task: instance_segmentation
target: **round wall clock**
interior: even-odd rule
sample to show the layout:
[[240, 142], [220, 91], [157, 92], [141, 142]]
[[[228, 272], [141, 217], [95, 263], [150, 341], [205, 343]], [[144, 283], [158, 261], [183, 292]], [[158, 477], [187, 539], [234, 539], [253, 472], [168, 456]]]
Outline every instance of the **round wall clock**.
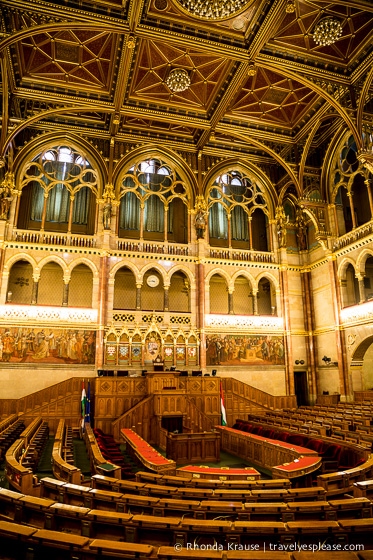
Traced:
[[159, 278], [155, 275], [151, 275], [147, 278], [147, 282], [148, 286], [153, 287], [154, 287], [158, 286], [159, 282]]

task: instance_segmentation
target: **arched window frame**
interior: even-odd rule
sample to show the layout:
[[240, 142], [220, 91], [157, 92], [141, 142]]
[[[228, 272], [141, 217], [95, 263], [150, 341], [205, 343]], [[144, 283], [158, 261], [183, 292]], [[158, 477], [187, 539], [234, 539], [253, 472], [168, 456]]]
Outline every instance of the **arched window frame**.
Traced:
[[[150, 240], [173, 241], [180, 243], [187, 242], [174, 238], [174, 226], [173, 203], [176, 199], [181, 200], [188, 210], [190, 206], [190, 190], [187, 184], [180, 176], [174, 166], [157, 156], [139, 160], [121, 175], [119, 181], [119, 197], [121, 204], [119, 212], [118, 227], [120, 237], [143, 237]], [[132, 224], [138, 227], [129, 228], [128, 215], [131, 215], [131, 209], [122, 210], [125, 198], [130, 192], [137, 198], [136, 216], [132, 215]], [[159, 212], [163, 206], [163, 213]]]
[[25, 164], [20, 182], [20, 189], [24, 190], [29, 184], [33, 185], [28, 215], [23, 218], [29, 229], [49, 229], [54, 230], [62, 225], [61, 231], [70, 231], [75, 227], [79, 233], [86, 233], [87, 226], [94, 234], [94, 228], [92, 216], [89, 224], [89, 213], [94, 216], [95, 208], [90, 193], [96, 198], [99, 188], [99, 177], [97, 172], [80, 149], [63, 144], [47, 146], [29, 161]]
[[[210, 186], [207, 191], [207, 195], [209, 215], [209, 228], [210, 244], [215, 245], [214, 240], [219, 239], [226, 239], [229, 246], [238, 245], [245, 242], [246, 248], [252, 248], [252, 233], [250, 229], [250, 219], [256, 210], [261, 210], [268, 220], [269, 214], [269, 207], [264, 186], [260, 186], [258, 180], [254, 177], [242, 171], [235, 169], [229, 169], [218, 175]], [[212, 210], [218, 202], [220, 213], [226, 213], [227, 219], [227, 231], [223, 233], [218, 237], [214, 235], [216, 227], [211, 222], [213, 218]], [[233, 221], [236, 213], [235, 208], [242, 208], [242, 215], [247, 216], [247, 223], [242, 227], [236, 227]], [[240, 238], [237, 237], [240, 232]]]

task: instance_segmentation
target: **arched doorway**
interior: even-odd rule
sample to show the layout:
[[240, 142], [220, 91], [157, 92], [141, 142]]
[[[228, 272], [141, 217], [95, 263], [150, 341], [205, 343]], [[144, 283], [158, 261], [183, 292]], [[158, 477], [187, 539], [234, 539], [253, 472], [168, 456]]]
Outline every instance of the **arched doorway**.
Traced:
[[352, 357], [350, 370], [351, 368], [352, 387], [353, 391], [362, 391], [373, 390], [373, 334], [362, 341], [355, 350]]

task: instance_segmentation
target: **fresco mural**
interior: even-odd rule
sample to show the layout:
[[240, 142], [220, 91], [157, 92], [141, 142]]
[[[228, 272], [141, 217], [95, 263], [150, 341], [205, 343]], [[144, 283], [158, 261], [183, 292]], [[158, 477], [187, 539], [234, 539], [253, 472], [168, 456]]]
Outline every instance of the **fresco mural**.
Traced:
[[214, 334], [206, 337], [206, 361], [207, 365], [233, 365], [241, 366], [245, 364], [250, 365], [258, 365], [263, 364], [280, 365], [284, 365], [284, 343], [283, 336], [243, 335], [230, 335]]
[[71, 329], [34, 328], [26, 327], [12, 327], [8, 328], [0, 328], [0, 362], [21, 363], [42, 363], [65, 364], [95, 364], [95, 355], [96, 333], [90, 330]]

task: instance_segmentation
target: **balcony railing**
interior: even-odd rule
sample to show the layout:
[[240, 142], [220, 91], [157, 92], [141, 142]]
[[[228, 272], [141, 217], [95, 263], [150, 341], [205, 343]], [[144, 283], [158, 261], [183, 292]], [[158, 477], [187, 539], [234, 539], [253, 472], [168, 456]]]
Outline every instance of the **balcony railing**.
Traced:
[[365, 224], [341, 236], [335, 240], [333, 247], [335, 251], [343, 248], [369, 235], [373, 234], [373, 221]]
[[215, 258], [220, 260], [225, 259], [230, 260], [245, 261], [256, 262], [271, 263], [275, 262], [275, 257], [273, 253], [269, 252], [263, 252], [248, 250], [221, 249], [210, 249], [210, 258]]
[[118, 240], [117, 245], [117, 249], [120, 251], [130, 251], [146, 253], [156, 253], [174, 255], [182, 255], [186, 256], [190, 253], [187, 245], [168, 244], [162, 243], [154, 243], [138, 241]]
[[70, 246], [90, 248], [96, 247], [96, 239], [92, 236], [87, 236], [71, 234], [36, 232], [24, 230], [14, 230], [12, 236], [12, 241], [19, 242], [40, 244], [47, 245]]

